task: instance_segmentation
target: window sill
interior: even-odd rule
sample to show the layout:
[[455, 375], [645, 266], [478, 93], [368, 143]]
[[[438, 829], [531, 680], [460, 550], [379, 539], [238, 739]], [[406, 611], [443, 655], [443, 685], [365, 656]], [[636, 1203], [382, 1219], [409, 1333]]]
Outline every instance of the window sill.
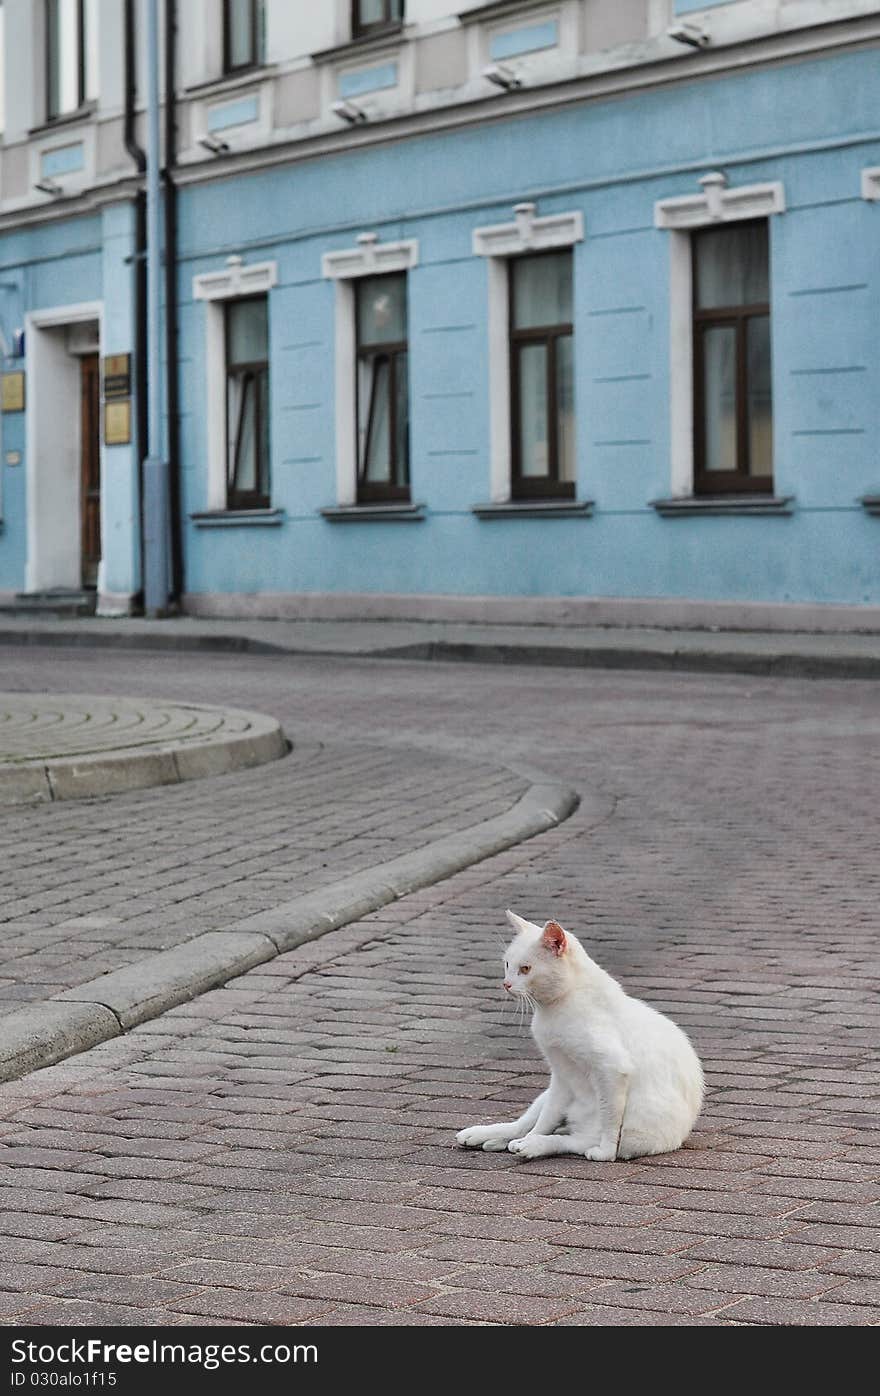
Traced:
[[186, 96], [204, 97], [235, 90], [242, 87], [252, 86], [256, 80], [271, 77], [277, 68], [277, 63], [252, 65], [227, 72], [185, 88], [184, 92]]
[[190, 514], [190, 518], [197, 528], [207, 527], [266, 526], [278, 526], [284, 522], [286, 516], [284, 509], [230, 509], [226, 510], [207, 511]]
[[592, 500], [555, 499], [544, 500], [535, 499], [480, 503], [471, 506], [471, 511], [477, 518], [487, 521], [501, 519], [520, 518], [591, 517], [594, 503]]
[[324, 507], [319, 511], [322, 517], [332, 523], [348, 523], [381, 522], [402, 523], [423, 521], [425, 517], [425, 504], [393, 503], [389, 504], [369, 503], [352, 505]]
[[322, 63], [350, 57], [356, 57], [361, 53], [368, 53], [373, 50], [379, 50], [402, 37], [404, 27], [402, 23], [396, 23], [355, 37], [339, 45], [312, 53], [310, 57], [314, 63]]
[[81, 123], [91, 119], [97, 113], [97, 101], [91, 100], [78, 108], [74, 111], [58, 115], [28, 130], [28, 136], [33, 139], [48, 136], [61, 129]]
[[790, 516], [794, 511], [794, 497], [767, 494], [745, 495], [695, 496], [650, 500], [651, 507], [663, 517], [670, 518], [705, 516]]
[[456, 17], [462, 26], [478, 22], [482, 23], [497, 18], [506, 18], [511, 8], [511, 0], [487, 0], [487, 2], [466, 11], [457, 13]]
[[875, 517], [880, 517], [880, 494], [862, 496], [860, 500], [861, 505], [868, 514]]

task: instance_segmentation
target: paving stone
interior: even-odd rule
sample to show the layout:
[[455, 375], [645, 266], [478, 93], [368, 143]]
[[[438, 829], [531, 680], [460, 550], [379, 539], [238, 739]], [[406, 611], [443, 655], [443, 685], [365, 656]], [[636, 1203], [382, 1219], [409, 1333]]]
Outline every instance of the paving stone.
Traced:
[[418, 1305], [420, 1311], [458, 1319], [470, 1319], [485, 1322], [519, 1325], [541, 1323], [561, 1317], [577, 1308], [578, 1304], [574, 1297], [566, 1299], [527, 1296], [517, 1294], [491, 1293], [462, 1290], [448, 1291]]
[[877, 1308], [832, 1302], [824, 1299], [806, 1300], [759, 1298], [750, 1298], [738, 1301], [724, 1312], [724, 1316], [732, 1321], [779, 1326], [840, 1326], [875, 1325], [877, 1321]]
[[240, 1290], [224, 1288], [187, 1297], [171, 1307], [188, 1315], [224, 1318], [236, 1322], [256, 1323], [262, 1325], [293, 1325], [309, 1320], [320, 1309], [321, 1301], [290, 1297], [274, 1292], [248, 1294]]
[[835, 1290], [829, 1297], [836, 1301], [841, 1297], [842, 1277], [810, 1269], [797, 1271], [756, 1266], [709, 1265], [687, 1276], [683, 1283], [700, 1289], [729, 1290], [735, 1293], [771, 1297], [811, 1299]]
[[730, 1326], [724, 1323], [725, 1310], [717, 1317], [696, 1316], [689, 1314], [675, 1314], [634, 1308], [630, 1309], [603, 1305], [585, 1309], [559, 1320], [556, 1327], [585, 1326], [607, 1327], [630, 1326], [646, 1327], [657, 1326]]

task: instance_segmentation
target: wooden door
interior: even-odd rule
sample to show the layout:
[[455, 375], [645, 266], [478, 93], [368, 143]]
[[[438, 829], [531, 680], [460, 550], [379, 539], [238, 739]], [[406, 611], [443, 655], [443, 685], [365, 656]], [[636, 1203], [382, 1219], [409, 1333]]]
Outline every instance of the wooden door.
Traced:
[[99, 421], [100, 405], [99, 361], [98, 354], [89, 354], [81, 357], [81, 579], [83, 587], [94, 588], [97, 584], [98, 565], [101, 559], [100, 447]]

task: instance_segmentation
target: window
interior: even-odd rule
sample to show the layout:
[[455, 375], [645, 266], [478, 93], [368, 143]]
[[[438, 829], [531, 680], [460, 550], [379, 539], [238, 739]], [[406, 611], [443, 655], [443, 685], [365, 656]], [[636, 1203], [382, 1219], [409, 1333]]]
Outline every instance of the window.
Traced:
[[769, 288], [768, 222], [763, 220], [701, 230], [692, 235], [694, 379], [694, 492], [704, 494], [773, 492], [772, 411]]
[[97, 0], [47, 0], [46, 9], [47, 35], [47, 118], [51, 120], [72, 113], [97, 96], [98, 46]]
[[574, 497], [575, 467], [572, 309], [572, 256], [567, 250], [509, 259], [512, 479], [512, 497]]
[[359, 278], [356, 288], [358, 479], [357, 501], [409, 499], [409, 436], [406, 274], [399, 274]]
[[352, 0], [352, 36], [358, 37], [399, 25], [403, 20], [404, 0]]
[[268, 508], [270, 500], [269, 469], [269, 379], [268, 356], [268, 301], [266, 295], [227, 302], [225, 310], [226, 359], [227, 467], [226, 508]]
[[265, 20], [263, 0], [224, 0], [223, 13], [224, 73], [260, 65], [264, 60], [264, 26]]

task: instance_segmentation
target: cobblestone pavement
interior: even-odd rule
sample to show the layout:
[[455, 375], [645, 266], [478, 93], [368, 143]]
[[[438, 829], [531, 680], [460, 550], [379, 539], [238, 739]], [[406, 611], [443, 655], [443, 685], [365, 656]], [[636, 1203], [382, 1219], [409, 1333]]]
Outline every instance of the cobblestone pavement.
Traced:
[[118, 694], [160, 691], [166, 700], [225, 703], [233, 690], [245, 702], [278, 718], [296, 746], [289, 757], [265, 767], [181, 785], [32, 808], [0, 807], [0, 839], [17, 850], [13, 866], [7, 868], [0, 919], [0, 1014], [63, 990], [321, 886], [508, 809], [526, 787], [528, 781], [495, 763], [366, 743], [357, 731], [314, 732], [326, 695], [312, 694], [305, 712], [287, 691], [292, 661], [188, 660], [173, 656], [101, 657], [58, 655], [46, 650], [37, 657], [3, 651], [5, 685], [27, 673], [57, 692], [77, 692], [101, 674]]
[[[224, 701], [300, 718], [316, 742], [344, 741], [391, 762], [464, 760], [480, 783], [478, 762], [542, 767], [597, 797], [557, 829], [277, 960], [84, 1055], [0, 1088], [0, 1317], [6, 1323], [180, 1323], [872, 1325], [880, 1321], [880, 1179], [875, 798], [880, 760], [878, 693], [873, 684], [589, 673], [316, 661], [175, 660], [171, 669], [130, 657], [89, 661], [105, 686], [136, 688], [149, 672], [169, 698], [211, 684]], [[709, 1088], [703, 1116], [686, 1149], [657, 1159], [600, 1165], [570, 1157], [520, 1164], [510, 1156], [456, 1151], [452, 1132], [467, 1122], [510, 1116], [545, 1080], [534, 1046], [497, 984], [506, 905], [533, 919], [554, 915], [582, 936], [595, 959], [686, 1027], [704, 1060]], [[18, 673], [35, 686], [53, 665], [34, 653]], [[244, 778], [273, 799], [270, 781], [282, 762]], [[155, 816], [192, 791], [158, 791]], [[249, 845], [253, 809], [225, 862]], [[70, 684], [83, 687], [80, 659], [70, 661]]]

